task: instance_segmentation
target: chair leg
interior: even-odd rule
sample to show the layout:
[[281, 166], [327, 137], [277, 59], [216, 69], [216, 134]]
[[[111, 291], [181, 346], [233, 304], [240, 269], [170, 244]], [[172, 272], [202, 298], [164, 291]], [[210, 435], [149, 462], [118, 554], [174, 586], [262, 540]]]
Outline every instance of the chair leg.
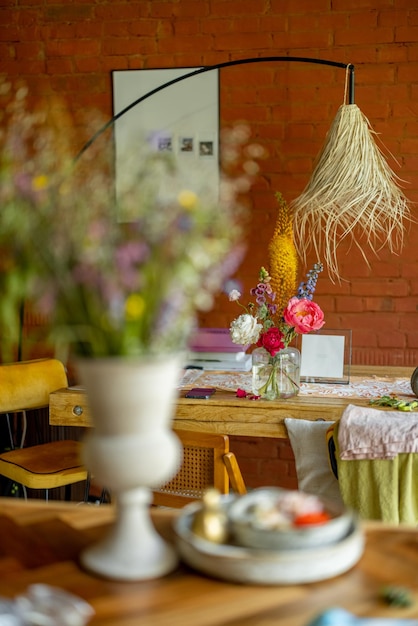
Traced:
[[67, 484], [69, 485], [65, 485], [64, 492], [65, 496], [64, 496], [66, 501], [71, 501], [72, 489], [71, 490], [72, 486], [71, 484]]
[[108, 502], [110, 502], [110, 495], [107, 489], [103, 487], [99, 501], [101, 505], [102, 504]]
[[91, 481], [91, 476], [88, 472], [86, 480], [84, 498], [84, 502], [88, 502], [89, 501], [89, 497]]
[[227, 470], [232, 489], [235, 493], [239, 495], [243, 495], [247, 493], [247, 490], [236, 458], [234, 453], [229, 452], [224, 455], [223, 459]]

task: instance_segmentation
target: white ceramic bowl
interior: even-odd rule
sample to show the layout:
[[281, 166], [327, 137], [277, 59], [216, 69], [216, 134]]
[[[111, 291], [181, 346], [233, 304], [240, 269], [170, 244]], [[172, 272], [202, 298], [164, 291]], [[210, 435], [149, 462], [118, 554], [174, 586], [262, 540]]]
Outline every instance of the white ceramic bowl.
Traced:
[[320, 498], [325, 510], [330, 516], [330, 520], [320, 524], [273, 528], [265, 527], [257, 523], [254, 512], [259, 506], [274, 506], [289, 491], [273, 487], [266, 487], [257, 489], [236, 499], [231, 505], [228, 512], [233, 536], [238, 545], [254, 548], [283, 550], [306, 549], [329, 545], [339, 541], [347, 535], [354, 520], [354, 514], [340, 505]]
[[[201, 502], [195, 502], [185, 506], [175, 521], [174, 526], [177, 547], [183, 560], [197, 570], [219, 579], [247, 584], [268, 585], [278, 584], [283, 585], [309, 583], [324, 580], [342, 574], [350, 569], [357, 563], [364, 551], [364, 536], [358, 521], [354, 522], [343, 539], [333, 544], [304, 550], [271, 550], [253, 549], [230, 543], [218, 544], [204, 539], [193, 533], [192, 528], [194, 515], [201, 509]], [[229, 496], [222, 497], [225, 510], [228, 511], [231, 501]]]

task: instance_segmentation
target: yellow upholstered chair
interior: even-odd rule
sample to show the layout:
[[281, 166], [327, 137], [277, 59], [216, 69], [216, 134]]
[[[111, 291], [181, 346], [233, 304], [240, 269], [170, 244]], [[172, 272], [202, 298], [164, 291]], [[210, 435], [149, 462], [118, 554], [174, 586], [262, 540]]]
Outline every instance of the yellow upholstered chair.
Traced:
[[[47, 499], [49, 489], [66, 486], [66, 497], [69, 497], [69, 485], [88, 480], [88, 473], [80, 460], [80, 442], [69, 440], [48, 442], [40, 445], [16, 448], [0, 454], [0, 475], [22, 485], [26, 488], [46, 490]], [[49, 403], [49, 393], [68, 386], [67, 376], [63, 364], [55, 359], [40, 359], [37, 360], [0, 365], [0, 414], [4, 414], [8, 417], [10, 413], [18, 413], [23, 415], [23, 434], [26, 430], [26, 411], [47, 407]], [[24, 446], [24, 433], [21, 441]]]
[[229, 449], [229, 437], [226, 435], [193, 431], [175, 430], [176, 434], [182, 442], [183, 448], [183, 461], [179, 471], [175, 477], [160, 489], [154, 492], [153, 504], [163, 506], [179, 508], [202, 497], [206, 489], [213, 486], [222, 494], [228, 494], [231, 488], [236, 494], [241, 495], [246, 494], [246, 488], [236, 457]]

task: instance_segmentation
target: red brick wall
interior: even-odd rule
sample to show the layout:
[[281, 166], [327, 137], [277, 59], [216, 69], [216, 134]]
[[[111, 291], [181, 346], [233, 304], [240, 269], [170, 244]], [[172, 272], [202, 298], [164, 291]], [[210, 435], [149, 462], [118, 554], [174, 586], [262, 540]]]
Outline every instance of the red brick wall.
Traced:
[[[386, 157], [395, 171], [405, 182], [405, 192], [412, 202], [418, 201], [418, 10], [412, 0], [302, 0], [295, 2], [280, 0], [204, 0], [72, 2], [37, 3], [27, 0], [18, 3], [5, 1], [0, 6], [0, 71], [11, 77], [25, 77], [35, 98], [48, 99], [58, 95], [67, 100], [74, 109], [98, 107], [109, 117], [111, 113], [111, 70], [208, 65], [241, 58], [283, 55], [320, 58], [356, 65], [356, 101], [393, 156]], [[303, 190], [326, 133], [343, 98], [345, 73], [342, 69], [310, 64], [269, 62], [223, 69], [221, 73], [221, 108], [223, 124], [243, 119], [250, 122], [254, 136], [266, 145], [270, 156], [263, 164], [262, 175], [253, 190], [252, 231], [248, 238], [248, 254], [237, 275], [247, 288], [255, 281], [259, 265], [266, 263], [266, 249], [274, 223], [276, 208], [274, 192], [279, 189], [289, 202]], [[418, 227], [410, 226], [403, 251], [397, 257], [384, 248], [368, 267], [357, 250], [342, 246], [340, 258], [344, 282], [333, 284], [325, 274], [318, 283], [317, 299], [326, 312], [327, 326], [353, 329], [353, 361], [415, 365], [418, 361], [418, 248], [415, 243]], [[237, 311], [221, 296], [214, 311], [202, 317], [202, 324], [227, 326]], [[307, 268], [300, 266], [301, 277]]]
[[[405, 192], [412, 202], [418, 201], [418, 11], [415, 0], [188, 0], [103, 0], [99, 3], [82, 0], [45, 2], [3, 0], [0, 5], [0, 73], [27, 80], [34, 98], [51, 99], [59, 94], [75, 109], [97, 107], [111, 116], [111, 70], [212, 65], [239, 58], [284, 55], [320, 58], [356, 65], [356, 102], [392, 154], [387, 160], [404, 182]], [[274, 192], [279, 189], [289, 202], [303, 190], [329, 126], [343, 100], [345, 71], [341, 69], [309, 64], [268, 62], [225, 69], [221, 71], [221, 104], [222, 124], [244, 119], [250, 122], [254, 136], [264, 143], [270, 153], [252, 195], [252, 229], [248, 238], [248, 253], [237, 275], [247, 290], [255, 281], [260, 264], [266, 264], [266, 249], [275, 220], [276, 207]], [[402, 253], [395, 255], [385, 248], [367, 266], [358, 251], [342, 246], [340, 259], [344, 282], [335, 285], [325, 275], [319, 279], [316, 299], [325, 311], [328, 328], [352, 328], [353, 332], [353, 362], [418, 365], [418, 227], [414, 223], [409, 229]], [[254, 485], [261, 472], [288, 485], [294, 478], [288, 460], [292, 453], [278, 441], [274, 445], [267, 440], [256, 445], [253, 441], [240, 442], [241, 460]], [[237, 311], [221, 296], [213, 312], [202, 317], [202, 325], [227, 326]]]
[[297, 480], [293, 452], [288, 439], [259, 438], [230, 436], [230, 449], [235, 453], [245, 482], [248, 487], [254, 488], [262, 486], [278, 486], [284, 488], [297, 489]]

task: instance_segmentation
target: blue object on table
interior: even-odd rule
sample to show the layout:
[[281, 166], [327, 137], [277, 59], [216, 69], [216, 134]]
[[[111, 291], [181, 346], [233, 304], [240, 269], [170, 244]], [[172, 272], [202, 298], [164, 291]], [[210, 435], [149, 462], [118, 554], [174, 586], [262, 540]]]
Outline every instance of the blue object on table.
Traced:
[[328, 609], [306, 625], [309, 626], [418, 626], [418, 619], [386, 618], [366, 618], [358, 617], [343, 609], [337, 607]]

